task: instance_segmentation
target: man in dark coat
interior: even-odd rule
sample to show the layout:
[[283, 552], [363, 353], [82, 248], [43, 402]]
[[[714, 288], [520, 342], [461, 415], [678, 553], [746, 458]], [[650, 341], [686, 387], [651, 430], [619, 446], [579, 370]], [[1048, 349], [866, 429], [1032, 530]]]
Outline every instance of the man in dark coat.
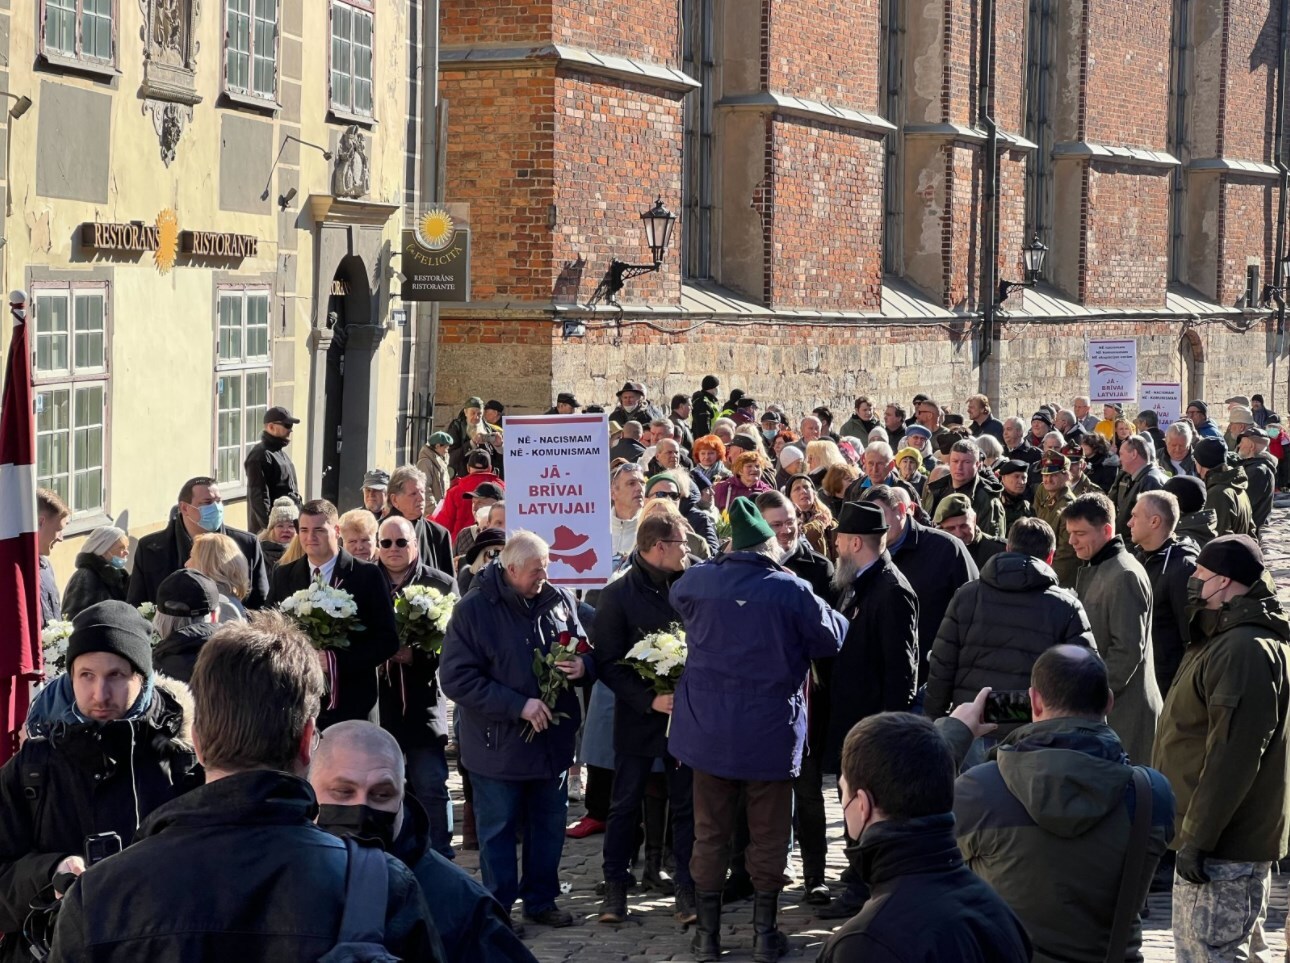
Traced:
[[635, 421], [647, 428], [652, 421], [664, 418], [664, 414], [647, 401], [645, 388], [640, 383], [627, 381], [617, 393], [619, 404], [610, 415], [610, 420], [624, 425], [629, 421]]
[[1005, 454], [1007, 458], [1024, 462], [1029, 466], [1037, 463], [1042, 455], [1041, 449], [1029, 443], [1025, 424], [1020, 418], [1010, 417], [1004, 421], [1004, 442]]
[[142, 537], [136, 548], [127, 601], [136, 606], [145, 602], [155, 602], [160, 583], [172, 573], [183, 568], [191, 553], [193, 538], [208, 532], [217, 532], [228, 536], [236, 543], [247, 560], [251, 591], [242, 601], [247, 610], [265, 606], [270, 592], [266, 563], [256, 535], [224, 525], [223, 501], [215, 478], [195, 477], [185, 482], [179, 493], [177, 508], [165, 529]]
[[631, 462], [638, 462], [643, 456], [648, 448], [642, 443], [642, 436], [644, 429], [637, 420], [623, 423], [619, 423], [622, 427], [622, 432], [619, 440], [612, 445], [609, 453], [611, 462], [619, 457]]
[[820, 963], [924, 963], [928, 961], [989, 961], [993, 963], [1028, 963], [1031, 959], [1031, 943], [1022, 924], [993, 890], [966, 866], [954, 837], [955, 765], [949, 745], [926, 719], [903, 713], [883, 713], [861, 721], [848, 735], [843, 750], [841, 790], [848, 836], [857, 840], [854, 858], [872, 895], [858, 914], [829, 937], [819, 957]]
[[787, 943], [777, 926], [778, 895], [783, 884], [790, 832], [793, 779], [799, 774], [806, 731], [804, 687], [811, 661], [837, 654], [846, 628], [845, 620], [814, 595], [809, 586], [775, 562], [781, 552], [773, 532], [747, 499], [737, 497], [730, 508], [732, 550], [714, 560], [691, 568], [672, 588], [669, 599], [686, 626], [688, 653], [685, 670], [675, 695], [669, 749], [678, 760], [694, 768], [695, 842], [690, 868], [696, 885], [698, 920], [692, 949], [700, 962], [720, 958], [721, 891], [725, 881], [740, 794], [745, 796], [750, 839], [745, 860], [755, 887], [753, 923], [755, 960], [777, 960]]
[[990, 558], [1006, 550], [1006, 539], [986, 535], [978, 526], [978, 517], [967, 496], [956, 493], [943, 498], [937, 507], [933, 520], [938, 529], [959, 539], [964, 543], [973, 561], [980, 571]]
[[192, 700], [186, 686], [154, 675], [149, 625], [124, 601], [105, 601], [83, 610], [74, 621], [67, 647], [67, 672], [56, 677], [38, 696], [27, 721], [28, 740], [0, 772], [0, 931], [4, 932], [0, 961], [30, 960], [22, 925], [33, 905], [51, 902], [55, 876], [83, 873], [86, 836], [114, 831], [125, 845], [131, 843], [142, 818], [200, 782], [191, 738]]
[[970, 420], [970, 430], [973, 437], [979, 437], [984, 434], [994, 437], [1002, 444], [1004, 440], [1003, 425], [999, 419], [993, 416], [988, 396], [983, 394], [977, 394], [967, 398], [966, 407], [967, 413]]
[[712, 424], [720, 416], [720, 404], [718, 390], [721, 383], [716, 375], [707, 375], [702, 380], [700, 389], [691, 395], [691, 417], [693, 438], [697, 439], [710, 433]]
[[200, 649], [219, 627], [221, 597], [217, 586], [210, 578], [193, 570], [181, 569], [165, 579], [159, 588], [155, 614], [152, 621], [152, 632], [160, 639], [153, 648], [153, 662], [157, 671], [186, 685], [190, 681]]
[[1256, 533], [1253, 517], [1253, 511], [1248, 492], [1249, 486], [1248, 476], [1236, 457], [1230, 455], [1221, 439], [1205, 438], [1195, 444], [1193, 451], [1199, 476], [1205, 484], [1206, 492], [1205, 508], [1216, 512], [1216, 527], [1218, 535], [1243, 534], [1253, 537]]
[[257, 535], [266, 528], [271, 507], [278, 498], [289, 497], [298, 507], [302, 502], [294, 466], [285, 450], [290, 441], [293, 427], [300, 423], [285, 407], [274, 406], [266, 410], [261, 441], [248, 451], [244, 464], [247, 489], [247, 526], [250, 532]]
[[42, 488], [36, 490], [37, 512], [37, 537], [39, 557], [39, 597], [42, 628], [51, 621], [61, 620], [61, 603], [57, 579], [49, 556], [54, 546], [63, 540], [63, 532], [71, 518], [71, 511], [59, 496], [51, 490]]
[[1120, 490], [1116, 502], [1117, 535], [1128, 536], [1128, 524], [1134, 504], [1140, 495], [1150, 491], [1162, 490], [1169, 479], [1156, 464], [1156, 450], [1154, 444], [1147, 438], [1141, 435], [1135, 435], [1126, 440], [1120, 447], [1121, 463], [1129, 482]]
[[[800, 772], [794, 783], [796, 838], [802, 863], [805, 897], [808, 903], [822, 905], [829, 903], [829, 891], [825, 881], [827, 846], [827, 822], [823, 790], [824, 766], [829, 726], [830, 686], [835, 658], [813, 659], [808, 686], [807, 744]], [[810, 585], [817, 596], [832, 605], [837, 601], [838, 591], [834, 584], [835, 567], [829, 559], [813, 550], [801, 531], [797, 510], [783, 494], [774, 491], [760, 493], [755, 503], [763, 518], [774, 532], [782, 553], [780, 564]]]
[[426, 564], [442, 572], [453, 572], [453, 558], [451, 536], [447, 529], [433, 521], [425, 518], [426, 494], [426, 476], [417, 467], [405, 465], [395, 470], [390, 477], [388, 490], [389, 506], [386, 517], [401, 516], [412, 522], [419, 544], [419, 558]]
[[601, 907], [600, 922], [618, 923], [627, 920], [627, 889], [632, 876], [629, 870], [648, 779], [656, 763], [661, 762], [666, 781], [675, 861], [675, 918], [683, 924], [696, 920], [694, 885], [688, 868], [694, 839], [691, 769], [679, 763], [667, 751], [667, 728], [674, 698], [671, 692], [658, 692], [634, 669], [623, 663], [632, 647], [648, 634], [675, 630], [681, 619], [669, 602], [668, 591], [686, 569], [687, 555], [683, 527], [674, 516], [654, 514], [640, 521], [636, 535], [636, 549], [625, 574], [602, 590], [596, 607], [594, 656], [600, 680], [615, 694], [613, 792], [605, 835], [603, 859], [605, 897]]
[[1026, 462], [1016, 459], [1008, 459], [996, 465], [996, 472], [1003, 489], [999, 496], [1005, 511], [1005, 536], [1015, 522], [1021, 518], [1034, 517], [1033, 492], [1030, 487], [1029, 467]]
[[1249, 485], [1247, 493], [1251, 503], [1252, 516], [1257, 538], [1265, 532], [1273, 505], [1273, 498], [1276, 488], [1277, 460], [1268, 451], [1270, 440], [1267, 432], [1257, 426], [1251, 425], [1241, 432], [1238, 439], [1238, 463], [1246, 473]]
[[1168, 491], [1146, 493], [1135, 504], [1129, 525], [1135, 556], [1150, 579], [1152, 601], [1151, 632], [1156, 681], [1162, 697], [1167, 696], [1187, 645], [1187, 585], [1194, 572], [1200, 548], [1191, 538], [1177, 536], [1176, 530], [1180, 515], [1178, 499]]
[[976, 513], [976, 526], [988, 536], [1003, 537], [1005, 530], [1005, 512], [1000, 498], [1002, 486], [994, 477], [980, 470], [981, 452], [976, 442], [970, 439], [962, 439], [953, 443], [949, 455], [949, 474], [927, 484], [922, 499], [922, 506], [933, 518], [941, 500], [952, 494], [964, 495]]
[[[381, 726], [394, 736], [407, 759], [407, 777], [412, 793], [427, 808], [431, 845], [446, 858], [454, 858], [450, 827], [451, 800], [447, 789], [448, 767], [445, 749], [448, 739], [447, 708], [437, 685], [438, 655], [401, 643], [396, 654], [377, 671]], [[410, 521], [394, 515], [381, 524], [378, 537], [378, 566], [384, 574], [395, 600], [406, 587], [418, 586], [436, 589], [445, 596], [455, 594], [456, 585], [450, 576], [421, 562], [418, 543]]]
[[946, 611], [955, 593], [961, 586], [978, 578], [979, 571], [961, 540], [936, 529], [923, 526], [911, 517], [915, 505], [904, 490], [883, 485], [869, 490], [863, 498], [881, 506], [888, 520], [887, 552], [918, 598], [918, 678], [920, 687], [926, 680], [928, 657]]
[[389, 733], [365, 721], [351, 721], [332, 726], [310, 764], [308, 779], [319, 801], [319, 827], [339, 837], [379, 842], [384, 850], [405, 864], [416, 877], [443, 942], [447, 963], [535, 963], [532, 955], [512, 929], [504, 911], [483, 885], [442, 855], [432, 843], [428, 816], [417, 798], [405, 794], [405, 768], [401, 748]]
[[388, 583], [377, 566], [357, 560], [341, 547], [337, 511], [329, 501], [315, 500], [302, 505], [298, 534], [306, 555], [291, 563], [275, 569], [269, 604], [277, 606], [294, 593], [318, 582], [348, 592], [357, 607], [357, 621], [364, 629], [351, 635], [348, 647], [327, 649], [319, 653], [329, 682], [328, 698], [319, 717], [319, 729], [346, 719], [375, 719], [378, 707], [377, 668], [398, 651], [398, 640]]
[[[574, 758], [574, 744], [581, 717], [580, 703], [572, 687], [562, 688], [552, 707], [544, 703], [534, 669], [535, 650], [548, 657], [556, 644], [586, 649], [586, 635], [572, 594], [545, 581], [550, 549], [532, 533], [515, 533], [497, 559], [478, 574], [471, 592], [457, 604], [443, 647], [440, 675], [444, 695], [456, 702], [461, 760], [471, 775], [484, 883], [509, 915], [518, 895], [523, 901], [525, 918], [554, 928], [572, 925], [572, 916], [556, 905], [568, 802], [567, 772]], [[548, 671], [563, 673], [570, 682], [595, 679], [590, 651], [556, 662]], [[523, 878], [516, 871], [516, 833], [523, 827]]]
[[[972, 702], [981, 689], [1010, 690], [1027, 689], [1033, 664], [1044, 651], [1056, 644], [1095, 645], [1086, 613], [1074, 594], [1058, 587], [1058, 580], [1050, 565], [1055, 549], [1055, 537], [1048, 524], [1038, 519], [1023, 519], [1010, 532], [1008, 551], [991, 559], [982, 570], [980, 579], [965, 585], [955, 594], [939, 631], [931, 653], [924, 713], [933, 720], [946, 715], [954, 705]], [[976, 750], [981, 759], [996, 737]]]
[[[134, 844], [88, 869], [66, 893], [58, 916], [51, 958], [126, 963], [144, 960], [317, 960], [335, 947], [346, 905], [347, 880], [352, 862], [349, 845], [315, 825], [318, 809], [314, 793], [304, 778], [317, 744], [316, 722], [323, 682], [316, 653], [304, 635], [282, 614], [254, 613], [251, 622], [227, 625], [202, 650], [194, 675], [194, 740], [207, 783], [156, 809], [145, 821]], [[397, 858], [378, 853], [374, 863], [385, 879], [383, 935], [375, 938], [395, 957], [408, 960], [445, 961], [443, 947], [415, 877]]]

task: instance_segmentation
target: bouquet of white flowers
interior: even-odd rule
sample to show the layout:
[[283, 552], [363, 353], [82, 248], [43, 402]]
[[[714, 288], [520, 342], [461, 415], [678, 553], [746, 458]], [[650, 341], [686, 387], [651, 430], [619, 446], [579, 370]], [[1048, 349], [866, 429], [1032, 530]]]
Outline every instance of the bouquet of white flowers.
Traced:
[[684, 667], [687, 655], [685, 633], [680, 626], [674, 624], [668, 630], [650, 633], [637, 642], [627, 653], [621, 663], [630, 667], [652, 687], [656, 695], [666, 695], [674, 693]]
[[146, 601], [137, 606], [138, 613], [147, 621], [151, 623], [157, 613], [157, 609], [154, 603]]
[[67, 668], [66, 663], [68, 640], [72, 630], [72, 621], [54, 620], [46, 624], [41, 634], [42, 647], [46, 670], [46, 677], [65, 672]]
[[279, 608], [294, 620], [306, 634], [314, 646], [321, 650], [349, 648], [349, 633], [363, 631], [364, 627], [357, 619], [357, 607], [351, 595], [342, 589], [314, 583], [284, 599]]
[[455, 594], [429, 586], [410, 585], [400, 591], [394, 602], [395, 615], [400, 644], [436, 656], [440, 654], [451, 615], [458, 598]]

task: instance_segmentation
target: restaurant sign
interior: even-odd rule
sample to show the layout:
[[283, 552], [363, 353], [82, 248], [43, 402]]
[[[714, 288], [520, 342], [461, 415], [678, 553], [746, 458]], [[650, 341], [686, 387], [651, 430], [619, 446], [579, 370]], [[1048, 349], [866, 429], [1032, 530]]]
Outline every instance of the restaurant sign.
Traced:
[[160, 211], [153, 223], [138, 221], [120, 223], [100, 222], [85, 222], [80, 227], [79, 235], [81, 246], [89, 251], [132, 253], [152, 252], [154, 263], [160, 273], [167, 273], [175, 262], [177, 255], [182, 254], [192, 258], [208, 258], [236, 260], [258, 257], [258, 238], [252, 235], [221, 232], [180, 230], [177, 216], [171, 208]]
[[470, 242], [469, 205], [464, 203], [437, 204], [415, 219], [415, 229], [403, 231], [401, 266], [404, 278], [400, 293], [403, 301], [441, 301], [464, 302], [470, 300]]

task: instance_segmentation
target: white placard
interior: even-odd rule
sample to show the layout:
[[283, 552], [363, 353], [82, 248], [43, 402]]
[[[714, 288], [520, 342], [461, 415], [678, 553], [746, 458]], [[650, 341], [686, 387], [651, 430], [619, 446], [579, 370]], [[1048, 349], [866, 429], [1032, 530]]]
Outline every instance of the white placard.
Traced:
[[1136, 372], [1137, 350], [1136, 339], [1090, 339], [1088, 343], [1088, 357], [1090, 392], [1090, 399], [1093, 406], [1113, 402], [1135, 402], [1137, 381]]
[[1144, 383], [1140, 384], [1140, 410], [1153, 410], [1157, 414], [1159, 426], [1162, 431], [1180, 419], [1182, 411], [1182, 388], [1180, 383]]
[[568, 588], [602, 588], [612, 575], [613, 557], [610, 523], [609, 460], [607, 415], [505, 416], [504, 420], [507, 537], [519, 529], [532, 532], [545, 540], [550, 548], [549, 582]]

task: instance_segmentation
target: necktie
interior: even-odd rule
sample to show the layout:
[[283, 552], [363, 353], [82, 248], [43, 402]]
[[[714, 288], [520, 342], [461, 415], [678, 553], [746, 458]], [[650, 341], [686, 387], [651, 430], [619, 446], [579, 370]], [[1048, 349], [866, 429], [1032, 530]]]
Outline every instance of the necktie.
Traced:
[[312, 571], [312, 581], [318, 584], [321, 580], [321, 569], [315, 566]]

